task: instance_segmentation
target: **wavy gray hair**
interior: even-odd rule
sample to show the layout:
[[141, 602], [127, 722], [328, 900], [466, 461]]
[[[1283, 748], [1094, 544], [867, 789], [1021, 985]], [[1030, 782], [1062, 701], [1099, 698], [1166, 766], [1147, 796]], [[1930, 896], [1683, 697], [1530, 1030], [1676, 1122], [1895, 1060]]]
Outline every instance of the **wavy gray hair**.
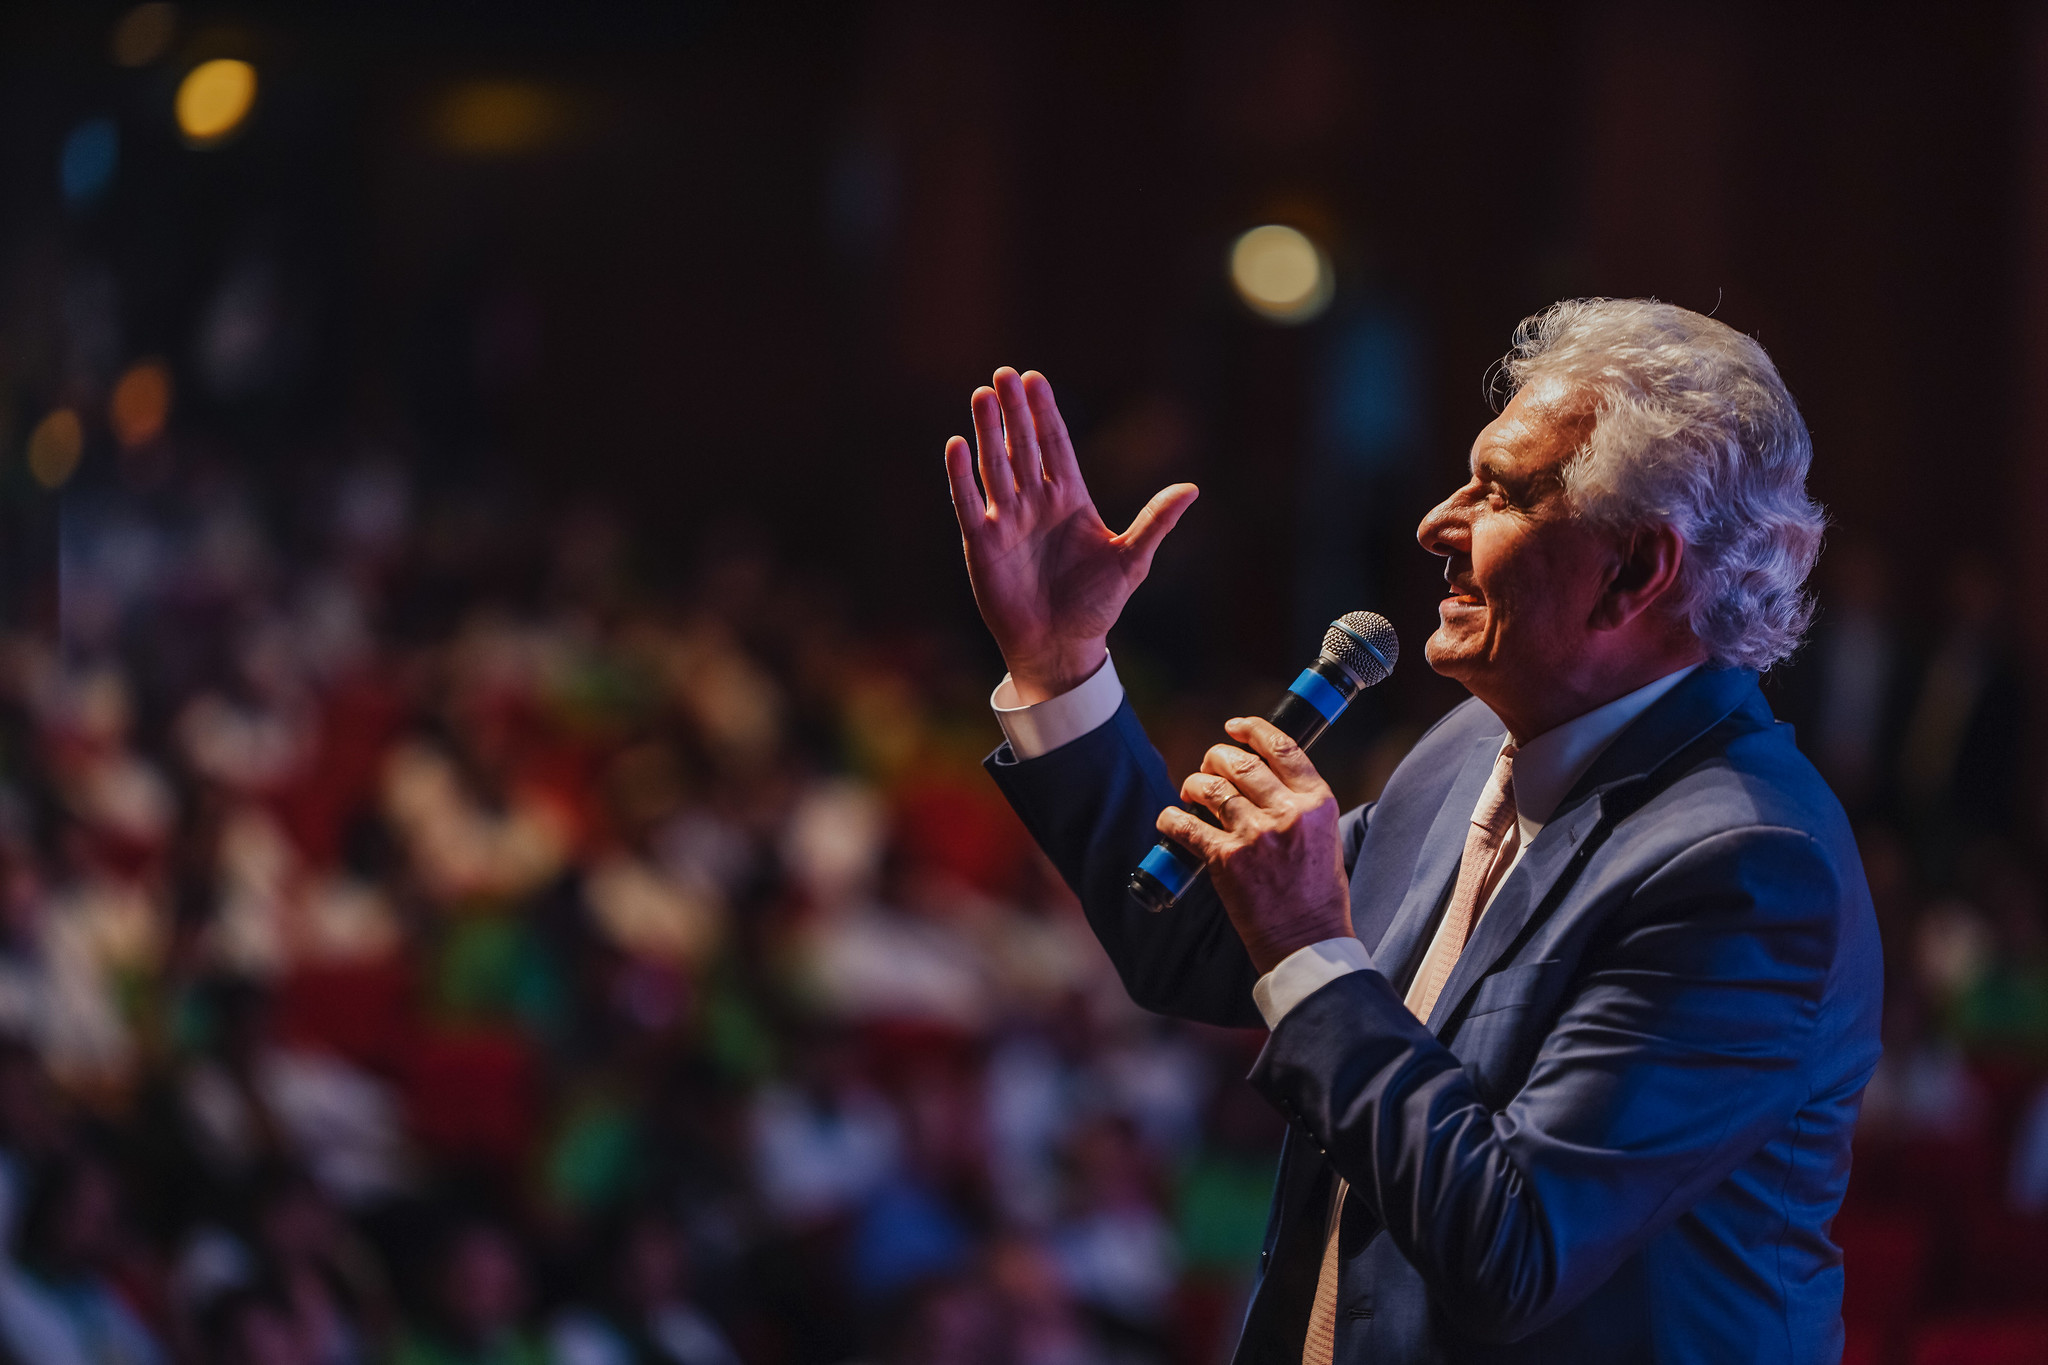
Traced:
[[1594, 401], [1594, 429], [1562, 469], [1566, 492], [1580, 515], [1620, 531], [1658, 522], [1672, 526], [1686, 542], [1678, 589], [1681, 610], [1715, 666], [1767, 669], [1794, 653], [1815, 609], [1803, 585], [1819, 553], [1826, 514], [1804, 489], [1812, 448], [1806, 424], [1768, 355], [1757, 341], [1712, 318], [1656, 300], [1588, 298], [1563, 301], [1522, 321], [1501, 367], [1509, 396], [1533, 384], [1559, 381]]

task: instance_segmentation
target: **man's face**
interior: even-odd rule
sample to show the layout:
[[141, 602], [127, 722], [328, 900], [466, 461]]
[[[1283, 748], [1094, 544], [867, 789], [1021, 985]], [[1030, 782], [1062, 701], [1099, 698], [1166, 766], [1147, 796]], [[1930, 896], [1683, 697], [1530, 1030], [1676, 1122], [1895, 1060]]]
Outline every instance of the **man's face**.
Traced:
[[1551, 690], [1575, 676], [1593, 643], [1591, 617], [1617, 561], [1614, 542], [1574, 516], [1560, 478], [1562, 466], [1592, 430], [1592, 411], [1561, 388], [1540, 386], [1520, 392], [1474, 441], [1468, 482], [1427, 514], [1417, 532], [1422, 547], [1445, 558], [1446, 595], [1440, 605], [1440, 624], [1424, 647], [1434, 670], [1458, 680], [1491, 705], [1499, 698]]

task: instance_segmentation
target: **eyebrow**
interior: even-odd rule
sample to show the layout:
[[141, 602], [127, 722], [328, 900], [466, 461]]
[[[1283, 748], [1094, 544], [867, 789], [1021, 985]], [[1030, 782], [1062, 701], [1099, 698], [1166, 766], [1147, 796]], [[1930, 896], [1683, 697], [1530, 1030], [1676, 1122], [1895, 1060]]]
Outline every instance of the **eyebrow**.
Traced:
[[1510, 477], [1490, 451], [1476, 457], [1471, 466], [1472, 477], [1484, 481], [1509, 481]]

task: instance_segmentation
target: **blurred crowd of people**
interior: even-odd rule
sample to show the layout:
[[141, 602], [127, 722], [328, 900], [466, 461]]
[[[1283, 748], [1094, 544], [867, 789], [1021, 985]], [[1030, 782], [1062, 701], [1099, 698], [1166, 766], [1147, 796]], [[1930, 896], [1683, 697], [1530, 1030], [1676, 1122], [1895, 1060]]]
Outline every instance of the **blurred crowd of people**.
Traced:
[[1771, 685], [1775, 709], [1798, 726], [1800, 742], [1851, 811], [1886, 951], [1885, 1054], [1865, 1096], [1848, 1199], [1835, 1229], [1846, 1255], [1849, 1362], [2048, 1359], [2048, 903], [2039, 851], [2048, 812], [2026, 769], [2041, 742], [1998, 568], [1973, 551], [1920, 582], [1871, 546], [1846, 539], [1823, 554], [1818, 586], [1822, 609], [1805, 649]]
[[858, 634], [835, 582], [793, 574], [735, 536], [687, 582], [636, 589], [628, 538], [600, 512], [525, 514], [477, 494], [421, 497], [398, 464], [370, 461], [279, 497], [218, 468], [67, 493], [55, 621], [6, 639], [0, 661], [0, 1358], [31, 1365], [368, 1365], [707, 1365], [858, 1360], [1049, 1365], [1213, 1359], [1232, 1334], [1259, 1243], [1280, 1122], [1238, 1081], [1258, 1039], [1164, 1024], [1129, 1006], [1074, 904], [977, 766], [994, 739], [985, 662], [915, 633]]
[[[49, 1365], [512, 1365], [1214, 1362], [1232, 1339], [1262, 1230], [1280, 1122], [1240, 1080], [1259, 1037], [1167, 1024], [1130, 1007], [1074, 904], [977, 767], [992, 740], [986, 657], [934, 633], [860, 629], [844, 583], [791, 570], [738, 534], [712, 547], [686, 582], [645, 582], [619, 522], [591, 509], [540, 515], [485, 496], [421, 496], [398, 463], [368, 459], [281, 494], [204, 463], [138, 486], [79, 487], [67, 496], [54, 616], [0, 647], [0, 1359]], [[1828, 557], [1819, 626], [1773, 697], [1852, 811], [1888, 944], [1888, 1050], [1870, 1091], [1841, 1236], [1849, 1258], [1852, 1359], [1897, 1360], [1926, 1331], [2024, 1331], [2048, 1291], [2048, 949], [2020, 665], [1995, 629], [1996, 578], [1974, 559], [1954, 566], [1936, 629], [1908, 638], [1881, 558], [1848, 544]]]

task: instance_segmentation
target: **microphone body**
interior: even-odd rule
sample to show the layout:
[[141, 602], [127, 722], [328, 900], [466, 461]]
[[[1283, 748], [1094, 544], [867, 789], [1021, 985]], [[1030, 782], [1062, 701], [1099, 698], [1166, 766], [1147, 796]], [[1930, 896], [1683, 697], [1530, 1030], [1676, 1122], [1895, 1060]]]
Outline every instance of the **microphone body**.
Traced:
[[[1369, 612], [1351, 612], [1330, 625], [1319, 659], [1298, 676], [1265, 718], [1306, 751], [1328, 728], [1361, 691], [1389, 676], [1398, 657], [1398, 642], [1385, 618]], [[1177, 904], [1206, 872], [1201, 858], [1172, 840], [1162, 837], [1131, 874], [1127, 890], [1144, 907], [1156, 913]], [[1219, 823], [1205, 807], [1196, 807], [1193, 813], [1212, 824]]]

